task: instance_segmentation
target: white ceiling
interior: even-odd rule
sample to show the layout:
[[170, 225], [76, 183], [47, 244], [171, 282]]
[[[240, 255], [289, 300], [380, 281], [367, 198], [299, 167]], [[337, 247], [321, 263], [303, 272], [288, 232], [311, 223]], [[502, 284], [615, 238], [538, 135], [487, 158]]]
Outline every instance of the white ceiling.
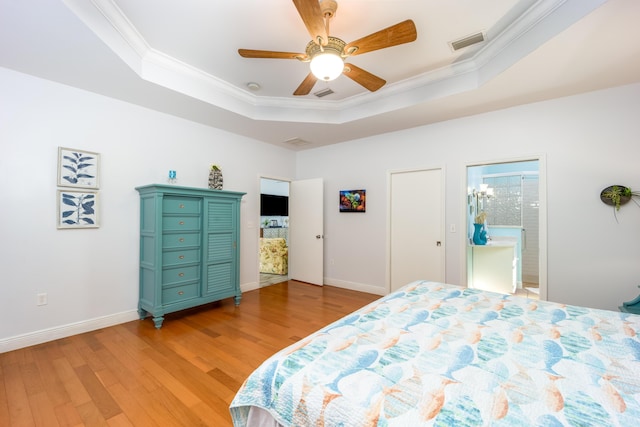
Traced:
[[[387, 84], [377, 92], [370, 92], [343, 76], [330, 83], [318, 82], [308, 96], [296, 97], [291, 94], [308, 73], [308, 64], [296, 60], [240, 58], [237, 48], [303, 52], [310, 37], [292, 1], [237, 0], [229, 1], [193, 0], [0, 0], [0, 66], [12, 69], [123, 100], [290, 149], [302, 150], [561, 96], [640, 82], [640, 0], [341, 0], [330, 27], [331, 34], [349, 42], [409, 18], [415, 22], [418, 35], [416, 42], [355, 56], [348, 61], [386, 80]], [[477, 32], [484, 32], [487, 41], [454, 53], [448, 43]], [[319, 99], [313, 93], [329, 86], [335, 93]], [[259, 83], [260, 89], [252, 92], [246, 85], [250, 82]]]

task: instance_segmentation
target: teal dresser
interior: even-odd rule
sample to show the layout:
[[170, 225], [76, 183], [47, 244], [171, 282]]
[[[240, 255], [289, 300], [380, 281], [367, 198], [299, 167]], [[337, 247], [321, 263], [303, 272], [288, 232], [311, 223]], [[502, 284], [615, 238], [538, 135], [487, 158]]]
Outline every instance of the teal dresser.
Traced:
[[156, 328], [161, 328], [165, 314], [231, 297], [235, 297], [235, 304], [239, 305], [241, 297], [239, 279], [240, 200], [246, 193], [154, 184], [135, 188], [140, 194], [140, 243], [139, 298], [138, 310], [141, 320], [151, 314]]

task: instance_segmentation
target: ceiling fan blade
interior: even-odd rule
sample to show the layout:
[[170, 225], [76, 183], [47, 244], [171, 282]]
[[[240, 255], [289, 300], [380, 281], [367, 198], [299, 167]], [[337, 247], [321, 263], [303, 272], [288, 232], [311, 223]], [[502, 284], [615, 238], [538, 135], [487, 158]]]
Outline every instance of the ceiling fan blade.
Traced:
[[315, 84], [317, 82], [317, 78], [311, 73], [310, 72], [307, 76], [296, 90], [293, 95], [308, 95]]
[[308, 55], [300, 53], [284, 52], [270, 51], [260, 50], [242, 49], [238, 49], [238, 53], [243, 57], [248, 58], [256, 58], [279, 59], [298, 59], [302, 61], [306, 60]]
[[347, 44], [344, 49], [344, 52], [349, 55], [357, 55], [410, 42], [417, 40], [417, 33], [415, 25], [412, 20], [406, 20]]
[[317, 42], [319, 36], [322, 40], [321, 45], [326, 45], [328, 42], [328, 36], [323, 15], [318, 0], [292, 0], [307, 29], [313, 41]]
[[362, 86], [370, 91], [375, 91], [379, 89], [386, 84], [385, 80], [374, 75], [352, 64], [345, 63], [345, 68], [343, 74]]

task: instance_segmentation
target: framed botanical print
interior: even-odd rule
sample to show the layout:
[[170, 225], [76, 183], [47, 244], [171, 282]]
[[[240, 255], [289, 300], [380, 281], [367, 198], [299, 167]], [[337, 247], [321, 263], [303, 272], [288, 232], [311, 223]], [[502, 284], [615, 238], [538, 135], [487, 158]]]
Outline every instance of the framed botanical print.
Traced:
[[100, 155], [97, 153], [69, 148], [58, 147], [58, 186], [63, 187], [73, 187], [99, 189], [99, 173]]
[[99, 228], [98, 217], [98, 193], [94, 191], [79, 191], [62, 189], [57, 191], [58, 211], [57, 228], [61, 229], [78, 228]]

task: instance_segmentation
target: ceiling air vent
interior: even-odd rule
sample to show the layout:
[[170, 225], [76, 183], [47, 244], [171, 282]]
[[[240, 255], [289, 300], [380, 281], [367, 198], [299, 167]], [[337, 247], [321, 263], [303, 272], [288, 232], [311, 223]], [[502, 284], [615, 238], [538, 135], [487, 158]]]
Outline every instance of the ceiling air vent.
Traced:
[[332, 89], [328, 88], [325, 89], [314, 93], [314, 95], [320, 98], [334, 93], [334, 91]]
[[309, 143], [311, 142], [302, 139], [298, 137], [296, 137], [288, 140], [284, 141], [284, 143], [298, 147], [299, 147], [311, 144]]
[[449, 43], [453, 51], [456, 51], [467, 47], [485, 41], [484, 35], [481, 31], [477, 33], [473, 34], [458, 40], [453, 41]]

